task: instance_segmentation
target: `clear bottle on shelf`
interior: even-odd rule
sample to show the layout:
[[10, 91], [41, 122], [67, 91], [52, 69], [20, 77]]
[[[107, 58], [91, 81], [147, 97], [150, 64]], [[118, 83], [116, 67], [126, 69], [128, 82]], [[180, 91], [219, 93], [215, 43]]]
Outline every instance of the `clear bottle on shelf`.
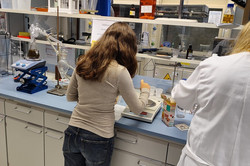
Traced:
[[234, 13], [235, 15], [234, 11], [233, 7], [234, 9], [234, 4], [229, 4], [228, 3], [227, 8], [224, 13], [222, 23], [233, 23], [234, 21]]
[[[132, 5], [129, 12], [129, 17], [131, 18], [135, 18], [135, 12], [136, 14], [135, 10], [135, 7], [133, 3]], [[129, 25], [133, 30], [135, 30], [135, 26], [136, 26], [134, 22], [130, 22]]]
[[144, 19], [154, 19], [155, 17], [156, 1], [157, 0], [140, 0], [140, 7], [139, 18]]

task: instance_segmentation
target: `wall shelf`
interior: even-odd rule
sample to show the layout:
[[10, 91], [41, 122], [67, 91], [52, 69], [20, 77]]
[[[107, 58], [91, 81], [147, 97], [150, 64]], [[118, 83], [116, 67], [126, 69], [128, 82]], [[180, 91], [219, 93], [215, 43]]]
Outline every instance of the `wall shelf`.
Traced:
[[[64, 46], [69, 48], [73, 48], [87, 50], [91, 48], [91, 46], [78, 45], [70, 44], [63, 43]], [[27, 39], [16, 37], [11, 37], [11, 41], [12, 40], [18, 41], [31, 42], [31, 39]], [[49, 45], [51, 44], [47, 41], [43, 40], [37, 40], [36, 38], [36, 43]], [[53, 42], [52, 43], [53, 45], [57, 45], [57, 43]]]
[[[181, 19], [171, 19], [171, 18], [151, 20], [147, 19], [130, 18], [120, 17], [112, 17], [96, 15], [86, 14], [74, 14], [60, 13], [59, 16], [62, 17], [74, 18], [87, 19], [91, 19], [110, 20], [128, 22], [140, 23], [155, 24], [165, 25], [182, 26], [192, 27], [205, 28], [219, 28], [214, 24], [204, 23], [192, 22], [189, 20]], [[52, 16], [56, 17], [57, 15], [56, 13], [48, 12], [31, 11], [7, 9], [0, 9], [0, 12], [12, 13], [23, 14], [39, 15], [48, 16]]]
[[[189, 65], [197, 67], [196, 66], [201, 62], [198, 60], [190, 60], [178, 58], [165, 58], [157, 57], [156, 55], [137, 53], [136, 56], [137, 58], [148, 59], [148, 58], [153, 60], [157, 63], [166, 64], [177, 62], [179, 62], [185, 64], [189, 66]], [[87, 50], [91, 48], [91, 46], [74, 45], [72, 44], [64, 44], [65, 47], [71, 48], [82, 49]], [[11, 37], [11, 40], [27, 42], [31, 42], [31, 39], [27, 39], [15, 37]], [[51, 44], [47, 41], [43, 40], [36, 40], [36, 43], [49, 45]], [[53, 42], [52, 43], [53, 45], [57, 45], [57, 43]]]

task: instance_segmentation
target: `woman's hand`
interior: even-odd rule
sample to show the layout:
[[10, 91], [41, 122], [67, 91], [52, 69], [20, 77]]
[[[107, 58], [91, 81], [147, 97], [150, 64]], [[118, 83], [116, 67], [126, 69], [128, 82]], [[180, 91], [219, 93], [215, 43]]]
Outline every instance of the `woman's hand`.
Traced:
[[140, 89], [145, 88], [150, 89], [150, 85], [147, 83], [145, 83], [143, 79], [142, 79], [140, 83], [141, 85], [140, 84]]

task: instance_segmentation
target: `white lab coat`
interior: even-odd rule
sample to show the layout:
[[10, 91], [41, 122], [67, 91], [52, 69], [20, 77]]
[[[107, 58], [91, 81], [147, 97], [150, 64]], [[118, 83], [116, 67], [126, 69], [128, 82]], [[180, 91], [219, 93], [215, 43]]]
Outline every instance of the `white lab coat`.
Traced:
[[178, 166], [195, 166], [199, 165], [224, 166], [250, 166], [250, 52], [243, 52], [233, 55], [220, 57], [216, 56], [213, 56], [201, 62], [199, 66], [194, 71], [187, 81], [181, 81], [172, 89], [172, 96], [176, 101], [177, 105], [186, 109], [192, 109], [193, 105], [198, 103], [199, 107], [191, 122], [186, 145], [183, 150], [179, 161]]

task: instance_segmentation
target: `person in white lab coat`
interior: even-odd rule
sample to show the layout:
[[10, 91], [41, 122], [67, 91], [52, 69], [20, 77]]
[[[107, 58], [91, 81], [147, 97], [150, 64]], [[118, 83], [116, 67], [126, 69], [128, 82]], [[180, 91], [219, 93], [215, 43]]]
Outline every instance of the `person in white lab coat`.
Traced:
[[232, 51], [230, 55], [221, 57], [217, 56], [213, 56], [201, 62], [199, 66], [194, 71], [190, 77], [185, 81], [180, 81], [173, 89], [171, 94], [178, 106], [191, 111], [194, 105], [198, 105], [198, 108], [191, 122], [187, 137], [187, 141], [177, 165], [182, 166], [250, 166], [250, 22], [248, 22], [239, 33]]

